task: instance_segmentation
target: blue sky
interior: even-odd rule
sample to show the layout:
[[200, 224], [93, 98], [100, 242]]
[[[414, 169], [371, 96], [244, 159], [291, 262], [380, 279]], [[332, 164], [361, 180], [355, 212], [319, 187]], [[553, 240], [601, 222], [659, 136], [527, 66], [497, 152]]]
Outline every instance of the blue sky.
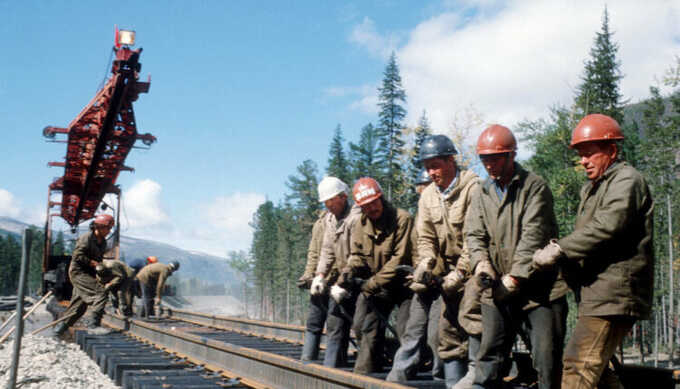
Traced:
[[[377, 89], [390, 52], [396, 53], [407, 95], [408, 125], [414, 125], [424, 109], [437, 132], [465, 131], [471, 142], [487, 123], [498, 122], [511, 126], [523, 118], [535, 119], [547, 114], [549, 105], [569, 102], [600, 22], [604, 3], [588, 1], [560, 2], [490, 1], [366, 1], [344, 2], [316, 1], [283, 2], [189, 1], [146, 2], [16, 1], [0, 0], [0, 51], [0, 114], [2, 137], [0, 144], [0, 214], [39, 224], [44, 221], [47, 186], [63, 169], [46, 167], [47, 162], [63, 160], [65, 145], [45, 142], [40, 133], [45, 125], [67, 126], [93, 96], [106, 75], [115, 25], [137, 31], [137, 47], [143, 47], [141, 79], [152, 76], [150, 92], [134, 103], [139, 132], [152, 132], [159, 140], [150, 150], [133, 150], [126, 163], [137, 171], [120, 175], [119, 182], [124, 189], [123, 234], [168, 242], [183, 248], [223, 255], [230, 249], [248, 249], [251, 232], [247, 224], [255, 207], [267, 198], [278, 202], [286, 191], [285, 182], [303, 160], [312, 158], [323, 172], [333, 129], [341, 123], [346, 140], [356, 141], [361, 127], [377, 120]], [[680, 6], [674, 1], [652, 1], [639, 6], [637, 1], [621, 1], [608, 5], [625, 77], [621, 92], [634, 102], [646, 97], [648, 89], [680, 53]]]

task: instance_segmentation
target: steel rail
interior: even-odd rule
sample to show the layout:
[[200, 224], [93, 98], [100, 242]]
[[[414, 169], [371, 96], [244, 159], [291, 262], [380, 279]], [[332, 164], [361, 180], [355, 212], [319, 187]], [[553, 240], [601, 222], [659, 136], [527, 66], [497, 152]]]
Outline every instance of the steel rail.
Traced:
[[180, 327], [173, 329], [164, 327], [140, 320], [125, 318], [108, 314], [104, 318], [104, 323], [114, 328], [122, 330], [139, 339], [214, 370], [221, 371], [226, 377], [239, 378], [256, 386], [285, 389], [294, 388], [308, 388], [337, 389], [343, 388], [390, 389], [405, 389], [411, 387], [345, 371], [311, 363], [306, 364], [291, 358], [246, 347], [242, 347], [185, 331]]

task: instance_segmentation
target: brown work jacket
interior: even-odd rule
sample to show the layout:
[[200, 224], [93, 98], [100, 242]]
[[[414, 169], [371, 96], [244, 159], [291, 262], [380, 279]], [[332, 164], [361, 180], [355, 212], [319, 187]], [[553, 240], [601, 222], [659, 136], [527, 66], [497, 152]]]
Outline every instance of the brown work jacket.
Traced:
[[90, 265], [90, 261], [93, 260], [97, 262], [101, 262], [107, 247], [107, 243], [105, 239], [100, 243], [98, 242], [93, 230], [90, 230], [78, 238], [72, 255], [72, 258], [69, 269], [69, 274], [72, 278], [73, 275], [86, 274], [95, 277], [96, 275], [95, 268]]
[[479, 178], [474, 172], [467, 170], [460, 170], [455, 187], [444, 199], [434, 182], [427, 186], [422, 193], [418, 205], [417, 231], [418, 253], [417, 261], [427, 258], [436, 258], [436, 264], [433, 270], [433, 276], [443, 276], [453, 269], [458, 268], [465, 274], [469, 274], [469, 259], [467, 251], [467, 246], [463, 238], [463, 228], [465, 221], [465, 215], [470, 203], [472, 190], [479, 185]]
[[325, 218], [329, 212], [323, 211], [320, 216], [315, 222], [312, 229], [312, 234], [307, 253], [307, 260], [304, 272], [302, 278], [307, 279], [311, 279], [315, 276], [315, 272], [318, 264], [325, 228]]
[[156, 285], [156, 297], [160, 297], [167, 279], [173, 272], [171, 265], [158, 262], [156, 263], [148, 264], [140, 270], [136, 277], [143, 285]]
[[405, 210], [393, 207], [388, 201], [382, 199], [384, 207], [383, 213], [379, 219], [374, 221], [362, 214], [353, 226], [350, 238], [350, 256], [348, 260], [348, 266], [355, 275], [361, 278], [369, 278], [363, 290], [376, 292], [381, 288], [403, 288], [403, 281], [396, 278], [396, 266], [401, 265], [412, 265], [411, 258], [411, 241], [412, 219], [410, 214]]
[[653, 199], [646, 181], [640, 173], [625, 162], [616, 162], [606, 170], [598, 180], [587, 182], [582, 188], [574, 231], [557, 242], [568, 257], [565, 268], [567, 277], [578, 282], [576, 289], [580, 290], [579, 315], [591, 316], [625, 315], [644, 319], [650, 316], [653, 293], [654, 262], [653, 247]]
[[[530, 309], [564, 296], [567, 292], [567, 286], [557, 270], [537, 271], [532, 267], [532, 259], [534, 252], [547, 245], [550, 239], [557, 237], [558, 231], [553, 206], [553, 198], [551, 190], [542, 178], [524, 169], [519, 163], [515, 163], [515, 172], [502, 199], [498, 197], [492, 179], [487, 179], [474, 196], [466, 220], [465, 231], [472, 269], [481, 261], [490, 261], [499, 278], [508, 273], [520, 282], [520, 294], [525, 309]], [[492, 303], [483, 297], [483, 302]]]
[[101, 265], [110, 270], [109, 275], [102, 277], [98, 275], [97, 278], [99, 282], [106, 286], [108, 285], [109, 289], [115, 289], [134, 278], [134, 270], [121, 261], [119, 260], [103, 260]]
[[335, 282], [339, 274], [347, 265], [347, 260], [350, 254], [350, 239], [353, 226], [362, 215], [360, 206], [355, 205], [351, 206], [348, 202], [344, 211], [339, 218], [329, 212], [324, 220], [325, 222], [325, 229], [319, 262], [316, 272], [325, 274], [327, 282]]

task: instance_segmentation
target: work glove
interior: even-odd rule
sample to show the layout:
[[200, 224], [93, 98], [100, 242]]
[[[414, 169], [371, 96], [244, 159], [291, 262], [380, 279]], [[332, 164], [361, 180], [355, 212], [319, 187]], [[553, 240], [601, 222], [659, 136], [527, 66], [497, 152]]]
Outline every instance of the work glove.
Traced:
[[500, 301], [504, 301], [510, 298], [518, 293], [519, 289], [519, 282], [515, 278], [508, 274], [505, 274], [501, 279], [501, 281], [498, 285], [494, 290], [493, 295], [496, 300]]
[[312, 280], [312, 277], [311, 277], [307, 275], [303, 275], [296, 281], [296, 285], [301, 289], [310, 289]]
[[436, 263], [435, 258], [425, 258], [419, 262], [415, 269], [413, 273], [412, 280], [415, 284], [416, 283], [428, 284], [432, 277], [432, 271]]
[[333, 285], [330, 290], [330, 294], [333, 299], [339, 304], [349, 295], [349, 292], [345, 289], [337, 285]]
[[411, 282], [408, 286], [412, 291], [419, 294], [422, 293], [426, 292], [428, 289], [426, 285], [422, 283], [416, 282]]
[[442, 290], [447, 296], [451, 296], [457, 293], [465, 283], [465, 276], [461, 271], [457, 270], [452, 270], [445, 276], [442, 285]]
[[109, 292], [111, 290], [112, 286], [112, 284], [110, 283], [106, 283], [104, 286], [104, 290], [105, 292]]
[[320, 295], [322, 294], [325, 288], [326, 284], [326, 282], [323, 276], [324, 275], [319, 274], [317, 275], [316, 275], [312, 281], [311, 286], [310, 292], [312, 296]]
[[374, 277], [371, 277], [367, 280], [365, 281], [361, 287], [362, 292], [367, 296], [371, 296], [375, 294], [380, 290], [380, 286], [376, 282]]
[[486, 287], [489, 285], [484, 285], [484, 283], [495, 281], [497, 278], [496, 272], [491, 264], [488, 260], [484, 260], [479, 262], [475, 268], [474, 273], [475, 276], [478, 276], [478, 278], [482, 284], [482, 286]]
[[533, 266], [538, 269], [542, 269], [549, 268], [555, 265], [559, 259], [563, 258], [565, 255], [561, 248], [557, 243], [556, 239], [552, 239], [544, 248], [537, 250], [534, 254], [532, 258], [533, 262]]
[[154, 299], [154, 315], [156, 316], [160, 316], [161, 314], [161, 299], [157, 297], [157, 298]]

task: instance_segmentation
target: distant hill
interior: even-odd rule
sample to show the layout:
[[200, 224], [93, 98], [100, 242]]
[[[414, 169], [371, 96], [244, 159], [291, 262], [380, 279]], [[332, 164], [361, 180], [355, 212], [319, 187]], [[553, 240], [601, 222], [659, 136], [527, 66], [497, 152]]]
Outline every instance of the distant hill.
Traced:
[[[176, 260], [180, 263], [180, 269], [176, 276], [183, 279], [195, 278], [211, 283], [228, 284], [239, 282], [241, 275], [233, 271], [224, 258], [194, 251], [188, 251], [163, 243], [129, 237], [121, 235], [121, 257], [127, 262], [137, 258], [145, 258], [150, 255], [157, 256], [161, 262], [165, 263]], [[24, 228], [30, 225], [8, 217], [0, 217], [0, 235], [4, 236], [11, 235], [19, 239]], [[72, 234], [65, 232], [65, 238], [70, 239]]]

